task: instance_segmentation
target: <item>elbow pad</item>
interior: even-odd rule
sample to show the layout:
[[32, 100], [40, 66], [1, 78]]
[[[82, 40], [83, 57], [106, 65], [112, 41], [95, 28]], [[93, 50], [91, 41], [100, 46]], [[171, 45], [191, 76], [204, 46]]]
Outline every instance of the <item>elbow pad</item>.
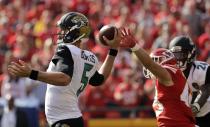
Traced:
[[99, 86], [103, 84], [104, 80], [104, 76], [103, 75], [98, 73], [98, 71], [96, 71], [94, 75], [93, 75], [89, 81], [89, 84], [93, 86]]

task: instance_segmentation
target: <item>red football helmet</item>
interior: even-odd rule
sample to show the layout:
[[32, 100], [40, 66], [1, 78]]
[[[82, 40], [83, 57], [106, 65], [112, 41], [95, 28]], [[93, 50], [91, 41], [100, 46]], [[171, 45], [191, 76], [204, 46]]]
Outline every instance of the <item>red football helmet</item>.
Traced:
[[[155, 50], [150, 53], [150, 57], [154, 60], [153, 61], [161, 65], [167, 65], [165, 64], [170, 65], [176, 65], [176, 60], [172, 52], [169, 50], [163, 48], [159, 48]], [[143, 67], [143, 73], [146, 78], [151, 78], [152, 76], [152, 74], [147, 68]]]

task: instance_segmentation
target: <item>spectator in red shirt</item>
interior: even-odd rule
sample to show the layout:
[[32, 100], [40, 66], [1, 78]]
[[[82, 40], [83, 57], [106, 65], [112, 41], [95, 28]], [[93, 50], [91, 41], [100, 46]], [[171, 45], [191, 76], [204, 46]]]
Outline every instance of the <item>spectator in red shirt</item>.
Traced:
[[[135, 83], [133, 79], [134, 75], [133, 71], [130, 69], [125, 69], [123, 72], [123, 77], [124, 81], [117, 86], [114, 92], [114, 97], [116, 101], [117, 101], [120, 106], [127, 108], [133, 108], [138, 106], [140, 99], [139, 100], [139, 95], [143, 93], [142, 92], [139, 84]], [[124, 110], [126, 111], [122, 111], [122, 117], [131, 117], [131, 110]]]
[[106, 100], [104, 96], [104, 85], [99, 87], [94, 87], [88, 86], [88, 87], [85, 92], [86, 93], [82, 96], [84, 96], [85, 102], [86, 107], [91, 110], [90, 113], [90, 117], [93, 118], [104, 118], [105, 116], [105, 112], [103, 111], [99, 111], [96, 109], [103, 109], [106, 105]]
[[88, 14], [90, 8], [89, 5], [89, 1], [85, 0], [75, 0], [71, 1], [69, 6], [70, 10], [79, 12], [85, 15], [89, 15]]
[[104, 85], [105, 89], [104, 91], [104, 95], [107, 101], [106, 102], [106, 106], [110, 107], [114, 107], [113, 106], [115, 107], [118, 106], [118, 105], [115, 99], [114, 98], [114, 93], [116, 88], [119, 84], [123, 82], [123, 76], [122, 78], [119, 72], [119, 68], [115, 67], [112, 72], [112, 73], [108, 79], [106, 81]]
[[31, 49], [26, 37], [23, 35], [18, 35], [17, 37], [16, 44], [13, 51], [14, 57], [20, 59], [24, 60], [28, 62], [32, 61], [31, 60], [32, 54], [33, 56], [34, 51]]
[[210, 50], [210, 18], [205, 26], [205, 33], [204, 33], [200, 36], [199, 36], [198, 40], [198, 44], [200, 51], [200, 55], [199, 53], [198, 59], [202, 61], [206, 61], [208, 58], [208, 57]]

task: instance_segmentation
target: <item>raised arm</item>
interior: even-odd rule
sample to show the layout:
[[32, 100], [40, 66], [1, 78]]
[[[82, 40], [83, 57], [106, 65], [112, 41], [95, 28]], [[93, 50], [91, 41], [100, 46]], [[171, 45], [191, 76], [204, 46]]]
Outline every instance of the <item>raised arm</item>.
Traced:
[[170, 86], [174, 84], [173, 83], [170, 73], [164, 68], [157, 63], [155, 63], [144, 49], [140, 47], [137, 43], [138, 43], [134, 37], [129, 30], [123, 29], [122, 32], [122, 38], [121, 45], [124, 47], [126, 47], [127, 44], [131, 49], [132, 51], [137, 57], [143, 65], [146, 68], [158, 79], [160, 83], [166, 85], [166, 86]]
[[[115, 57], [116, 57], [115, 54], [117, 55], [118, 50], [116, 49], [110, 49], [109, 52], [109, 54], [107, 55], [105, 60], [101, 67], [100, 66], [99, 73], [102, 74], [104, 76], [104, 80], [106, 80], [110, 74], [114, 63]], [[111, 55], [110, 56], [110, 51], [111, 53], [112, 54], [113, 52], [113, 55]]]
[[174, 84], [173, 83], [170, 73], [164, 68], [152, 60], [149, 55], [148, 55], [144, 49], [140, 48], [138, 50], [134, 50], [133, 52], [138, 58], [141, 62], [145, 68], [146, 68], [158, 79], [160, 83], [166, 85], [166, 86], [170, 86]]
[[97, 70], [96, 72], [91, 78], [89, 81], [89, 84], [94, 86], [98, 86], [103, 84], [106, 79], [107, 79], [111, 72], [114, 62], [115, 58], [117, 54], [118, 50], [114, 49], [110, 49], [109, 54], [110, 54], [112, 55], [107, 55], [107, 56], [104, 62], [100, 68], [98, 72]]
[[104, 81], [109, 77], [110, 73], [111, 73], [115, 58], [117, 56], [119, 44], [120, 44], [120, 35], [118, 33], [120, 32], [115, 32], [114, 39], [112, 40], [108, 40], [105, 36], [104, 39], [107, 43], [112, 44], [108, 46], [110, 46], [110, 48], [109, 53], [107, 55], [105, 60], [100, 68], [98, 72], [96, 72], [90, 80], [89, 83], [94, 86], [98, 86], [102, 84], [103, 84]]
[[110, 45], [110, 49], [108, 54], [105, 60], [99, 70], [99, 73], [103, 75], [104, 75], [104, 79], [106, 80], [110, 74], [114, 63], [115, 58], [118, 52], [118, 48], [120, 43], [120, 38], [121, 40], [119, 32], [115, 32], [114, 39], [112, 40], [108, 40], [105, 36], [103, 37], [106, 42], [110, 44], [109, 47]]

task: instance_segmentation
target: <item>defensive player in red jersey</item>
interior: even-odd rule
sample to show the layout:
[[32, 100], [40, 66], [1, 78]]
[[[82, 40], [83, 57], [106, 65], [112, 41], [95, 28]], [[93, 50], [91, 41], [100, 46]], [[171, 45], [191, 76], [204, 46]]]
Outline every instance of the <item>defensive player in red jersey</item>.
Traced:
[[156, 79], [156, 92], [153, 104], [153, 108], [156, 114], [157, 122], [158, 127], [195, 127], [195, 120], [191, 111], [190, 106], [191, 96], [190, 89], [182, 72], [176, 65], [176, 61], [173, 55], [169, 50], [163, 49], [158, 49], [152, 52], [150, 56], [147, 53], [147, 52], [138, 45], [136, 40], [129, 30], [123, 29], [121, 35], [122, 33], [122, 38], [121, 47], [129, 47], [141, 62], [145, 68], [146, 76], [151, 78]]

